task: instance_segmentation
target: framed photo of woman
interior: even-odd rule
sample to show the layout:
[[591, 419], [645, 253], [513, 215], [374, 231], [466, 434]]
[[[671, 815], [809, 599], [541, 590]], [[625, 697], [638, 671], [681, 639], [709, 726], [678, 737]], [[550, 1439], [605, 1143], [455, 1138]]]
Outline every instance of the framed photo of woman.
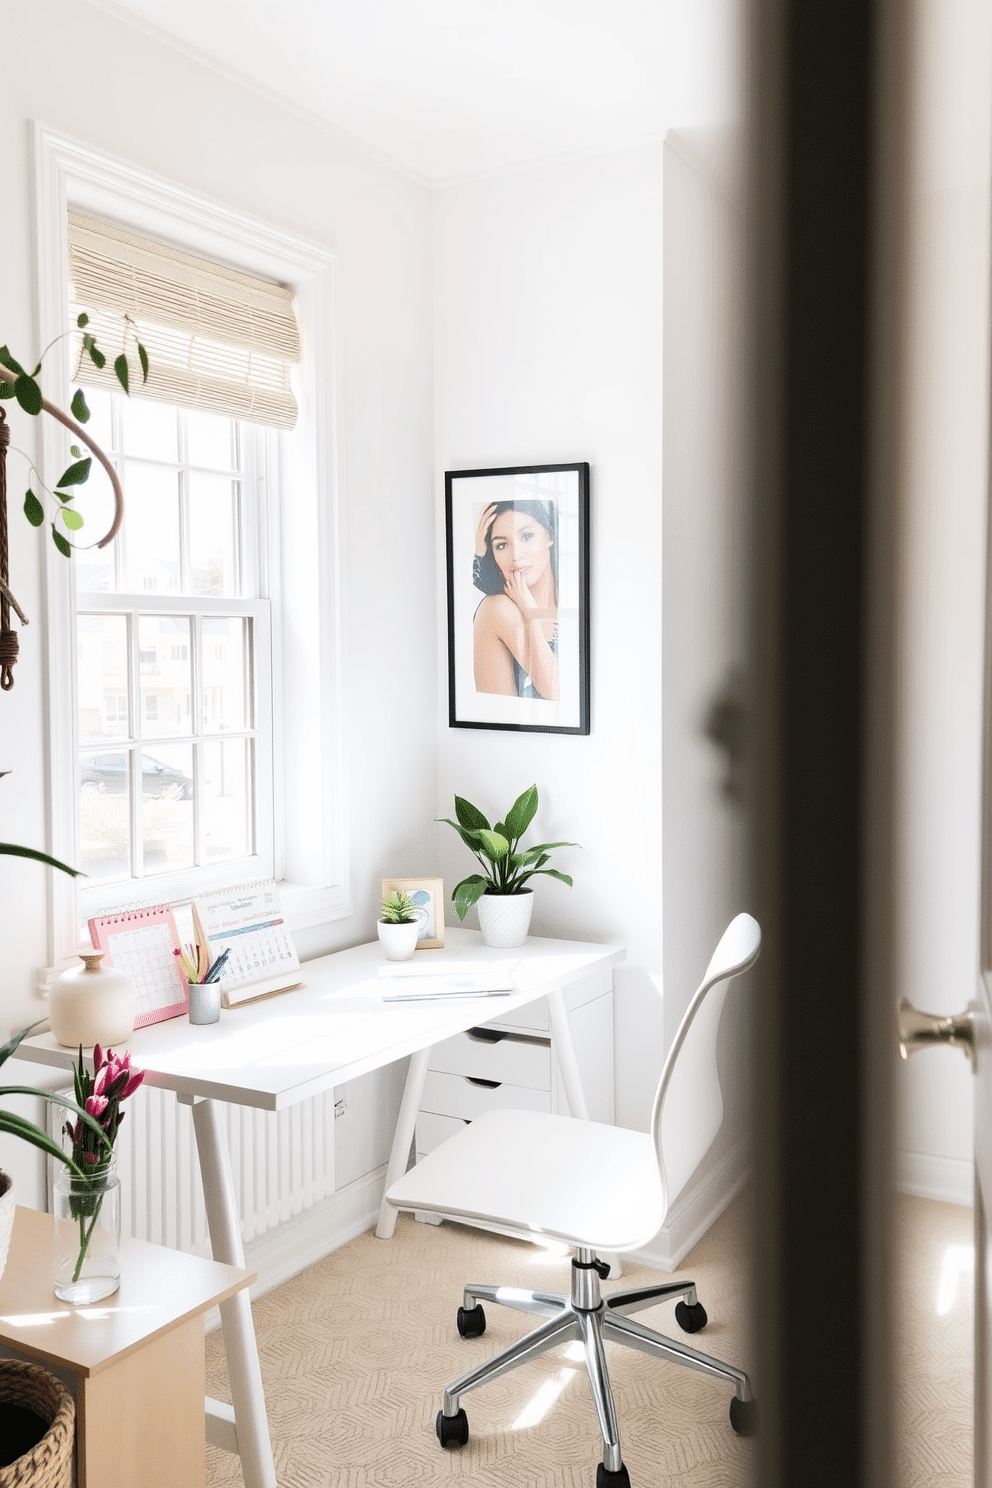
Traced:
[[445, 472], [448, 624], [449, 725], [455, 727], [589, 734], [589, 465], [580, 463]]

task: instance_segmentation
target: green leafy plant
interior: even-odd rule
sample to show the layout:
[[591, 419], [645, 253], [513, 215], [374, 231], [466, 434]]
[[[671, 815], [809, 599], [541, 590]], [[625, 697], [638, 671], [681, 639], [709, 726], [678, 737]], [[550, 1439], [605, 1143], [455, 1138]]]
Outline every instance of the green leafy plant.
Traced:
[[[123, 494], [114, 465], [83, 427], [91, 416], [82, 387], [77, 387], [70, 402], [71, 416], [44, 398], [39, 380], [44, 356], [65, 337], [60, 335], [47, 347], [31, 372], [15, 359], [6, 345], [0, 347], [0, 400], [13, 400], [29, 416], [49, 415], [65, 426], [91, 453], [86, 456], [78, 443], [70, 446], [71, 461], [51, 490], [45, 485], [32, 462], [28, 461], [32, 480], [26, 490], [23, 509], [28, 522], [40, 528], [47, 520], [43, 494], [54, 512], [49, 524], [54, 545], [63, 556], [69, 557], [73, 547], [68, 534], [81, 530], [85, 521], [73, 503], [81, 487], [89, 480], [94, 456], [107, 472], [114, 492], [115, 512], [112, 525], [95, 546], [104, 547], [117, 535], [123, 515]], [[82, 351], [99, 370], [108, 360], [87, 328], [89, 317], [83, 312], [77, 318], [76, 330], [82, 331]], [[113, 362], [114, 375], [126, 395], [130, 392], [132, 373], [127, 355], [123, 351]], [[142, 381], [147, 381], [149, 364], [145, 346], [135, 341]], [[3, 593], [23, 622], [27, 619], [5, 584]]]
[[398, 889], [390, 892], [381, 900], [380, 920], [385, 923], [392, 924], [406, 924], [415, 922], [417, 918], [415, 902], [407, 892]]
[[561, 841], [539, 844], [525, 850], [518, 849], [520, 841], [535, 816], [538, 806], [538, 788], [534, 784], [517, 798], [504, 820], [491, 825], [479, 809], [465, 799], [455, 795], [456, 822], [447, 817], [436, 819], [451, 825], [475, 856], [484, 872], [467, 876], [454, 889], [451, 896], [460, 920], [464, 920], [468, 911], [484, 895], [516, 895], [523, 891], [529, 879], [537, 874], [549, 875], [572, 887], [572, 878], [556, 869], [545, 867], [552, 850], [564, 847], [578, 847], [578, 843]]

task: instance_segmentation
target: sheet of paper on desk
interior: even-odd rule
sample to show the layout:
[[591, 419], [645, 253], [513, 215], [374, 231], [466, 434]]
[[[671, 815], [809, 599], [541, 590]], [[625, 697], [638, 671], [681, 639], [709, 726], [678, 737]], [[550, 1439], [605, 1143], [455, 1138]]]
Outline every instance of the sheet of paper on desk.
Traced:
[[515, 990], [514, 982], [505, 964], [500, 962], [448, 962], [435, 961], [424, 963], [398, 963], [381, 965], [378, 972], [379, 978], [387, 983], [381, 994], [383, 1001], [406, 1001], [451, 997], [507, 995]]

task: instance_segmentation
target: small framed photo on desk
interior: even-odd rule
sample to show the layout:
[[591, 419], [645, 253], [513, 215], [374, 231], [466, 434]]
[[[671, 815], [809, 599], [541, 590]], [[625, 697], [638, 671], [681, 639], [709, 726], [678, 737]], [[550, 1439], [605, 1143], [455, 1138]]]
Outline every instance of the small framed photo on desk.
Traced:
[[439, 878], [384, 878], [381, 882], [382, 898], [399, 889], [408, 894], [414, 902], [420, 926], [416, 949], [443, 948], [444, 942], [443, 881]]

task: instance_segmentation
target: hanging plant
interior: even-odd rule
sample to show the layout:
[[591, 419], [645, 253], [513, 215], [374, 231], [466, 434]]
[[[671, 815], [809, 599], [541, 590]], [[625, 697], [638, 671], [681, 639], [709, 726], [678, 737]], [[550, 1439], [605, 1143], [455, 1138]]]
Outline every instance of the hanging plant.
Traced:
[[[14, 400], [26, 414], [37, 417], [44, 412], [62, 424], [81, 442], [70, 445], [72, 461], [51, 490], [45, 485], [32, 462], [28, 461], [33, 478], [26, 491], [23, 506], [26, 519], [37, 528], [49, 522], [53, 542], [62, 556], [69, 557], [74, 549], [68, 535], [83, 528], [84, 518], [72, 503], [89, 478], [94, 456], [103, 467], [111, 482], [114, 498], [114, 517], [108, 530], [96, 543], [85, 546], [106, 547], [118, 533], [123, 516], [123, 492], [113, 463], [83, 428], [91, 416], [82, 387], [77, 387], [70, 403], [71, 415], [44, 398], [38, 379], [45, 354], [63, 339], [62, 335], [52, 342], [30, 373], [12, 355], [6, 345], [0, 347], [0, 400]], [[13, 665], [18, 655], [18, 635], [10, 626], [11, 608], [25, 626], [29, 620], [9, 588], [6, 487], [6, 457], [11, 434], [5, 410], [0, 406], [0, 689], [9, 690], [13, 687]], [[77, 317], [77, 329], [81, 331], [83, 352], [99, 370], [106, 366], [106, 357], [87, 328], [90, 319], [84, 312]], [[125, 394], [130, 394], [131, 368], [123, 351], [113, 362], [114, 373]], [[148, 358], [143, 344], [136, 342], [142, 382], [148, 381]], [[43, 498], [47, 498], [55, 514], [48, 519]], [[79, 444], [85, 445], [91, 454], [85, 456]]]

